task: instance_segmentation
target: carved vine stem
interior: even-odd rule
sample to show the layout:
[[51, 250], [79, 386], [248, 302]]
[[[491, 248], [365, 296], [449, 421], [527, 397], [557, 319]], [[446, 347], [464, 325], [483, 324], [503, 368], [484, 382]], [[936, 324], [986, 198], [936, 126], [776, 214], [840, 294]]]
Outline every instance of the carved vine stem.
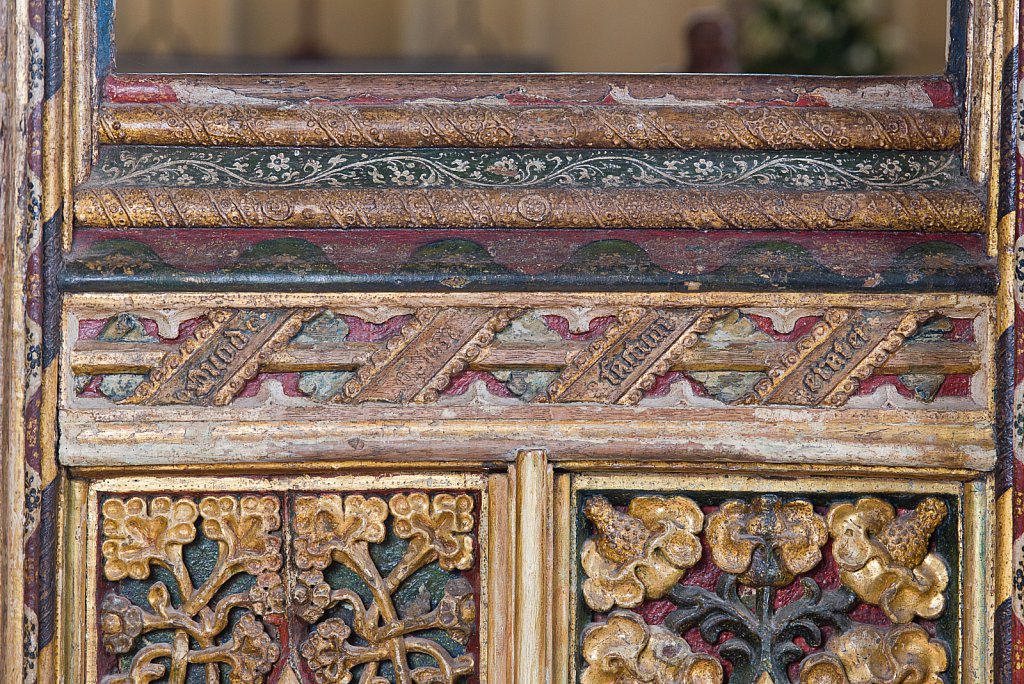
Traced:
[[[206, 682], [221, 682], [221, 665], [227, 666], [230, 683], [261, 682], [280, 652], [253, 614], [247, 611], [231, 628], [230, 638], [223, 638], [235, 609], [254, 606], [252, 592], [237, 592], [217, 597], [232, 578], [240, 573], [280, 578], [275, 572], [280, 569], [279, 502], [275, 497], [205, 497], [197, 504], [189, 498], [109, 499], [103, 505], [105, 577], [111, 582], [130, 577], [140, 581], [151, 577], [151, 565], [162, 567], [173, 576], [179, 600], [176, 606], [164, 581], [153, 581], [147, 595], [148, 610], [134, 604], [116, 592], [108, 593], [103, 601], [101, 619], [104, 647], [112, 654], [129, 654], [139, 636], [166, 629], [175, 632], [170, 644], [144, 646], [136, 652], [127, 672], [106, 677], [107, 684], [140, 684], [164, 677], [172, 684], [184, 684], [189, 665], [203, 666]], [[218, 556], [211, 574], [197, 587], [183, 559], [183, 548], [196, 540], [196, 521], [201, 516], [204, 535], [218, 544]], [[155, 661], [167, 657], [169, 668]]]
[[[718, 655], [733, 664], [729, 684], [790, 684], [790, 666], [800, 662], [800, 684], [940, 684], [949, 662], [945, 646], [912, 620], [939, 618], [945, 607], [950, 568], [932, 548], [932, 537], [949, 513], [947, 504], [934, 496], [921, 499], [914, 508], [899, 514], [892, 504], [873, 496], [833, 505], [824, 519], [807, 499], [784, 500], [777, 495], [762, 494], [749, 501], [725, 500], [707, 518], [702, 531], [714, 565], [722, 572], [715, 591], [679, 582], [698, 561], [703, 547], [686, 536], [701, 528], [701, 513], [692, 501], [683, 497], [635, 497], [624, 512], [599, 495], [587, 498], [582, 511], [594, 527], [594, 536], [584, 542], [580, 560], [586, 575], [582, 594], [590, 609], [604, 614], [614, 607], [637, 609], [647, 600], [666, 598], [677, 606], [660, 625], [647, 625], [638, 614], [620, 610], [592, 623], [583, 631], [584, 684], [721, 683], [723, 674], [719, 661], [706, 662], [692, 652], [683, 635], [695, 627], [706, 644], [718, 646]], [[809, 576], [821, 562], [827, 548], [839, 571], [839, 587], [825, 591]], [[855, 623], [849, 615], [859, 603], [878, 606], [892, 624], [881, 626]], [[779, 591], [798, 585], [803, 596], [779, 602]], [[802, 645], [824, 649], [808, 656]]]
[[815, 581], [808, 578], [801, 580], [804, 593], [802, 598], [778, 610], [774, 607], [778, 588], [771, 586], [755, 588], [751, 594], [740, 595], [737, 576], [727, 574], [720, 577], [715, 594], [697, 586], [677, 585], [667, 597], [679, 607], [665, 618], [664, 626], [680, 634], [697, 625], [703, 639], [710, 644], [717, 643], [723, 633], [728, 632], [734, 636], [720, 646], [720, 653], [735, 666], [730, 684], [752, 684], [765, 672], [778, 684], [789, 682], [787, 667], [805, 654], [793, 640], [802, 636], [811, 647], [823, 645], [822, 626], [829, 625], [843, 632], [853, 624], [847, 615], [857, 601], [855, 595], [844, 587], [824, 593]]
[[[415, 634], [438, 628], [463, 643], [468, 639], [476, 609], [469, 582], [457, 577], [450, 579], [439, 603], [432, 609], [418, 600], [400, 612], [394, 603], [394, 593], [419, 570], [436, 561], [446, 571], [469, 569], [473, 563], [473, 500], [467, 496], [417, 494], [395, 495], [387, 505], [381, 498], [347, 497], [302, 498], [298, 499], [296, 561], [300, 568], [309, 570], [298, 575], [296, 598], [300, 617], [317, 627], [300, 649], [320, 684], [337, 684], [350, 681], [353, 668], [362, 667], [358, 680], [362, 684], [376, 683], [381, 662], [391, 661], [395, 684], [411, 684], [425, 681], [451, 684], [474, 671], [473, 657], [465, 655], [454, 658], [439, 643]], [[409, 542], [400, 561], [384, 576], [370, 555], [370, 543], [382, 543], [386, 537], [385, 522], [390, 511], [394, 533]], [[341, 564], [361, 578], [373, 598], [369, 606], [351, 588], [329, 589], [321, 572], [333, 562]], [[351, 627], [335, 617], [319, 622], [325, 611], [343, 602], [352, 607]], [[409, 653], [425, 654], [436, 663], [436, 667], [411, 667]], [[349, 643], [353, 630], [361, 643]]]

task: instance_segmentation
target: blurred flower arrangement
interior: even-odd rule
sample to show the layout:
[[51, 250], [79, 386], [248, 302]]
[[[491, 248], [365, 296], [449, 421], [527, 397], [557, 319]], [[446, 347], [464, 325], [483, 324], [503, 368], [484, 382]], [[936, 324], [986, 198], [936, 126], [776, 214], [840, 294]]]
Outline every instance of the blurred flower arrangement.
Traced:
[[884, 0], [736, 0], [739, 34], [739, 50], [744, 69], [747, 73], [782, 73], [840, 75], [886, 74], [892, 68], [896, 50], [897, 37], [886, 21]]

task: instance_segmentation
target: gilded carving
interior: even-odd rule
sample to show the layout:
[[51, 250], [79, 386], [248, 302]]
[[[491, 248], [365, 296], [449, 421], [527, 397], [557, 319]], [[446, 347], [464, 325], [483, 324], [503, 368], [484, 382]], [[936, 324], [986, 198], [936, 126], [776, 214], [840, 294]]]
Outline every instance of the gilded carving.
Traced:
[[822, 560], [821, 548], [829, 540], [825, 520], [815, 513], [812, 505], [805, 500], [783, 501], [773, 495], [765, 495], [748, 504], [740, 501], [727, 501], [707, 519], [706, 533], [714, 563], [724, 571], [738, 576], [740, 581], [751, 586], [785, 586], [793, 582], [795, 576], [810, 571]]
[[474, 541], [471, 535], [475, 524], [473, 513], [473, 499], [465, 495], [438, 494], [432, 498], [423, 492], [406, 495], [402, 494], [394, 495], [388, 503], [393, 517], [393, 528], [396, 535], [411, 542], [410, 563], [419, 563], [421, 556], [436, 555], [440, 566], [445, 570], [469, 570], [474, 564]]
[[126, 187], [114, 186], [83, 186], [75, 195], [75, 219], [78, 224], [98, 228], [218, 228], [222, 226], [260, 228], [577, 228], [582, 229], [681, 228], [772, 230], [869, 230], [971, 233], [985, 230], [985, 204], [973, 190], [958, 187], [924, 191], [874, 190], [837, 192], [825, 190], [781, 190], [762, 188], [611, 188], [596, 189], [528, 187], [512, 189], [419, 188], [393, 189], [278, 189]]
[[384, 522], [388, 515], [387, 505], [381, 498], [352, 495], [346, 496], [327, 494], [314, 497], [302, 497], [296, 500], [294, 525], [296, 532], [294, 543], [296, 564], [303, 570], [312, 568], [321, 569], [327, 567], [335, 556], [356, 559], [349, 562], [370, 565], [368, 543], [382, 543], [386, 534]]
[[660, 148], [789, 149], [948, 149], [956, 146], [960, 138], [960, 122], [956, 109], [874, 108], [695, 105], [685, 107], [601, 105], [487, 106], [462, 103], [383, 105], [349, 105], [335, 101], [275, 106], [208, 104], [197, 105], [158, 103], [103, 104], [98, 122], [101, 141], [108, 144], [381, 147], [526, 147]]
[[946, 504], [935, 498], [924, 499], [915, 509], [898, 516], [892, 505], [877, 498], [864, 498], [853, 504], [841, 504], [829, 512], [828, 524], [833, 538], [833, 553], [840, 568], [842, 581], [864, 601], [879, 606], [892, 621], [899, 624], [908, 623], [916, 617], [931, 619], [941, 614], [945, 607], [945, 591], [949, 581], [949, 570], [944, 560], [936, 553], [929, 551], [930, 538], [949, 513]]
[[[314, 628], [299, 650], [318, 684], [343, 684], [352, 680], [354, 667], [363, 666], [361, 681], [375, 681], [383, 662], [393, 669], [396, 682], [432, 682], [454, 684], [477, 671], [472, 653], [453, 654], [425, 631], [440, 630], [458, 644], [467, 644], [475, 628], [477, 606], [472, 585], [460, 575], [449, 576], [440, 599], [433, 607], [425, 588], [413, 603], [397, 606], [395, 593], [418, 571], [434, 562], [445, 572], [469, 570], [475, 566], [475, 500], [467, 494], [394, 494], [388, 502], [379, 497], [327, 495], [298, 497], [294, 502], [295, 562], [300, 570], [291, 594], [295, 613]], [[370, 553], [370, 545], [385, 542], [389, 522], [394, 535], [409, 542], [394, 566], [384, 573]], [[336, 562], [357, 576], [373, 597], [369, 605], [351, 588], [332, 589], [322, 573]], [[353, 612], [351, 624], [337, 617], [322, 620], [326, 610], [343, 603]], [[410, 658], [409, 653], [429, 656], [430, 666]]]
[[[921, 584], [933, 565], [946, 567], [930, 546], [931, 536], [947, 515], [947, 504], [933, 496], [920, 499], [915, 508], [898, 516], [891, 505], [875, 497], [833, 504], [828, 510], [805, 499], [762, 494], [743, 500], [703, 501], [704, 511], [689, 498], [634, 496], [624, 511], [602, 495], [589, 494], [583, 498], [580, 513], [588, 521], [592, 535], [583, 539], [579, 552], [584, 573], [583, 600], [597, 614], [580, 635], [581, 681], [590, 684], [722, 681], [725, 671], [731, 684], [787, 683], [798, 671], [800, 684], [866, 684], [908, 682], [940, 683], [949, 665], [946, 645], [913, 619], [936, 619], [945, 608], [946, 577], [926, 588]], [[652, 521], [681, 521], [690, 512], [685, 534], [677, 530], [675, 539], [687, 552], [676, 556], [655, 544], [661, 537]], [[858, 623], [859, 605], [879, 604], [893, 626]], [[701, 561], [701, 542], [710, 553]], [[694, 656], [698, 644], [707, 655]]]
[[[288, 495], [285, 516], [278, 496], [223, 494], [200, 497], [111, 497], [101, 502], [100, 529], [104, 579], [115, 584], [100, 600], [97, 641], [115, 659], [100, 672], [102, 684], [134, 684], [159, 680], [181, 684], [202, 672], [203, 683], [263, 684], [282, 660], [295, 671], [307, 670], [318, 684], [341, 684], [352, 681], [354, 667], [361, 682], [458, 684], [477, 674], [479, 576], [476, 499], [465, 492], [400, 491], [387, 495], [317, 493]], [[282, 536], [290, 537], [291, 555], [287, 572], [283, 567]]]
[[[109, 653], [123, 656], [118, 672], [104, 677], [104, 684], [139, 684], [167, 677], [170, 682], [183, 682], [188, 666], [203, 666], [207, 682], [221, 681], [222, 674], [232, 684], [261, 684], [282, 651], [257, 615], [264, 616], [283, 611], [283, 589], [279, 573], [282, 565], [279, 500], [275, 497], [241, 496], [204, 497], [197, 504], [192, 499], [158, 496], [148, 500], [140, 497], [106, 499], [101, 511], [103, 569], [105, 578], [113, 583], [126, 579], [150, 581], [144, 607], [132, 602], [117, 590], [107, 593], [101, 602], [100, 635], [102, 646]], [[217, 545], [216, 561], [198, 584], [183, 555], [183, 548], [196, 541], [196, 522], [201, 518], [202, 534]], [[259, 577], [248, 591], [230, 589], [232, 580], [242, 573]], [[172, 634], [170, 641], [145, 642], [144, 636], [164, 630]], [[153, 565], [166, 571], [171, 584], [152, 576]], [[246, 611], [232, 624], [232, 614], [239, 610]]]
[[860, 625], [829, 640], [824, 652], [810, 656], [801, 666], [799, 684], [899, 684], [910, 682], [921, 684], [942, 684], [946, 680], [941, 676], [948, 668], [947, 648], [940, 642], [931, 638], [925, 630], [915, 623], [886, 628], [869, 625]]
[[630, 309], [619, 314], [616, 325], [610, 327], [601, 338], [570, 358], [565, 369], [551, 384], [542, 400], [554, 402], [587, 402], [637, 404], [657, 377], [664, 374], [673, 364], [681, 361], [686, 351], [691, 349], [716, 320], [727, 313], [728, 309], [663, 311], [651, 309]]
[[686, 640], [659, 626], [648, 626], [637, 614], [627, 611], [615, 611], [606, 622], [588, 626], [583, 634], [582, 654], [587, 664], [580, 677], [581, 684], [721, 684], [724, 677], [722, 665], [714, 658], [701, 654], [694, 654]]
[[103, 504], [103, 528], [104, 540], [102, 547], [105, 574], [108, 580], [115, 581], [129, 577], [133, 579], [144, 579], [149, 576], [151, 563], [156, 563], [168, 569], [182, 567], [181, 548], [194, 540], [196, 532], [194, 524], [198, 516], [198, 509], [194, 502], [188, 499], [173, 500], [168, 497], [157, 497], [148, 502], [142, 498], [134, 497], [126, 500], [111, 498]]
[[767, 377], [756, 385], [753, 391], [740, 401], [747, 404], [772, 403], [810, 406], [842, 406], [857, 391], [860, 382], [868, 377], [905, 343], [921, 324], [934, 317], [934, 313], [925, 311], [911, 313], [858, 311], [834, 309], [825, 312], [821, 321], [798, 341], [794, 349], [782, 355], [768, 372]]
[[822, 403], [827, 406], [839, 407], [846, 403], [859, 387], [861, 382], [872, 376], [919, 328], [923, 324], [935, 316], [934, 312], [910, 312], [900, 321], [898, 325], [885, 336], [868, 356], [864, 358], [846, 375], [845, 379], [826, 396]]
[[587, 604], [595, 610], [603, 612], [613, 607], [634, 608], [646, 599], [663, 597], [701, 557], [701, 547], [696, 535], [702, 528], [704, 516], [695, 503], [684, 497], [639, 497], [632, 500], [626, 512], [616, 510], [605, 497], [595, 496], [587, 500], [583, 513], [596, 529], [596, 537], [585, 541], [580, 558], [587, 577], [582, 588]]
[[343, 389], [341, 399], [354, 403], [377, 401], [426, 403], [435, 401], [451, 381], [452, 377], [462, 371], [491, 343], [495, 334], [507, 326], [520, 313], [512, 309], [474, 308], [459, 309], [424, 308], [417, 311], [415, 318], [405, 325], [399, 334], [391, 339], [369, 359]]

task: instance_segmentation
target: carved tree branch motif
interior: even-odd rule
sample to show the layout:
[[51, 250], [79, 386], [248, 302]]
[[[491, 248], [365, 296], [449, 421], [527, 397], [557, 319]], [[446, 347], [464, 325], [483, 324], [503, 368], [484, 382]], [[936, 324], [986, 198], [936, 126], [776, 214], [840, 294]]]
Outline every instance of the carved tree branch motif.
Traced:
[[[384, 663], [390, 664], [396, 684], [429, 683], [454, 684], [475, 672], [475, 658], [469, 654], [453, 656], [443, 645], [423, 634], [432, 630], [442, 631], [458, 643], [467, 644], [475, 627], [477, 608], [472, 585], [460, 575], [449, 579], [437, 604], [431, 608], [429, 594], [402, 608], [395, 603], [395, 593], [418, 571], [435, 562], [447, 573], [474, 567], [474, 499], [466, 494], [435, 494], [417, 493], [393, 495], [388, 502], [378, 497], [325, 495], [297, 497], [294, 504], [295, 562], [299, 570], [292, 594], [293, 611], [315, 629], [299, 649], [319, 684], [347, 684], [355, 675], [353, 671], [362, 666], [359, 682], [388, 681], [378, 676]], [[388, 518], [393, 535], [408, 542], [399, 561], [384, 575], [371, 555], [370, 545], [385, 542]], [[362, 580], [373, 599], [367, 605], [353, 589], [329, 587], [323, 572], [337, 562]], [[352, 611], [351, 624], [336, 616], [321, 621], [327, 611], [342, 603]], [[426, 655], [432, 665], [414, 665], [410, 654]]]
[[[138, 649], [120, 672], [103, 678], [104, 684], [142, 684], [166, 677], [171, 684], [184, 683], [190, 666], [201, 666], [208, 683], [220, 682], [224, 672], [231, 684], [261, 684], [280, 655], [280, 649], [254, 614], [269, 614], [282, 609], [280, 515], [280, 501], [272, 496], [205, 497], [196, 504], [192, 499], [159, 496], [148, 500], [140, 497], [107, 499], [102, 506], [104, 575], [108, 581], [149, 580], [154, 566], [167, 571], [173, 579], [173, 587], [158, 579], [148, 587], [147, 607], [141, 607], [116, 591], [107, 592], [100, 609], [101, 640], [106, 652], [126, 657], [146, 635], [167, 631], [173, 633], [168, 642], [153, 642]], [[183, 549], [197, 540], [196, 522], [201, 518], [203, 535], [217, 544], [217, 560], [205, 580], [197, 584], [184, 559]], [[249, 591], [232, 591], [228, 584], [241, 573], [259, 578]], [[236, 609], [248, 609], [232, 624], [232, 614]]]

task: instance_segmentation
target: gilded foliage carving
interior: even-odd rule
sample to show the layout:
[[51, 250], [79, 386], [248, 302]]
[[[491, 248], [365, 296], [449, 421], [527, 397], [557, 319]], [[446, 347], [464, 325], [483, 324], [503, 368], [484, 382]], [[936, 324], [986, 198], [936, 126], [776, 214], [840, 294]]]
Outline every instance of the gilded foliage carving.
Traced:
[[943, 684], [942, 674], [948, 669], [948, 656], [946, 646], [933, 638], [919, 625], [910, 624], [884, 628], [868, 625], [861, 625], [829, 640], [824, 652], [808, 657], [800, 671], [800, 684], [895, 684], [909, 682], [921, 684]]
[[157, 497], [148, 503], [142, 498], [135, 497], [126, 500], [113, 498], [103, 503], [103, 527], [104, 539], [102, 550], [105, 561], [104, 568], [107, 579], [115, 581], [130, 577], [135, 580], [149, 577], [151, 564], [156, 563], [172, 571], [182, 565], [181, 548], [195, 539], [196, 530], [194, 524], [198, 516], [198, 509], [195, 503], [188, 499], [173, 500], [168, 497]]
[[949, 581], [949, 570], [944, 560], [937, 554], [929, 551], [929, 543], [933, 533], [946, 517], [948, 510], [942, 501], [932, 498], [925, 499], [915, 509], [897, 517], [895, 509], [889, 504], [877, 498], [865, 498], [856, 503], [839, 505], [829, 513], [829, 527], [835, 540], [833, 553], [840, 568], [842, 580], [864, 601], [880, 606], [892, 622], [908, 623], [916, 616], [928, 619], [937, 617], [945, 609], [945, 591]]
[[[401, 684], [456, 684], [477, 673], [477, 500], [467, 493], [410, 491], [384, 495], [326, 493], [289, 496], [286, 530], [281, 497], [227, 494], [198, 497], [112, 497], [102, 501], [100, 523], [103, 578], [113, 585], [100, 600], [98, 646], [114, 658], [103, 674], [102, 684], [141, 684], [154, 681], [247, 684], [263, 684], [278, 664], [309, 676], [319, 684], [341, 684], [353, 681]], [[289, 571], [283, 567], [282, 539], [287, 535], [292, 552]]]
[[[106, 499], [102, 504], [103, 570], [107, 581], [149, 580], [145, 608], [132, 602], [116, 589], [107, 593], [101, 602], [100, 637], [104, 650], [121, 658], [117, 672], [104, 678], [106, 684], [141, 684], [166, 677], [172, 683], [184, 682], [190, 667], [204, 668], [207, 682], [219, 682], [223, 673], [231, 684], [261, 683], [280, 656], [280, 647], [254, 612], [265, 616], [281, 608], [281, 571], [280, 502], [275, 496], [205, 497], [197, 503], [191, 499], [160, 496], [147, 500], [140, 497]], [[217, 545], [216, 559], [203, 581], [194, 580], [182, 550], [197, 540], [196, 522], [201, 518], [202, 534]], [[231, 581], [242, 573], [259, 577], [248, 591], [230, 589]], [[170, 632], [169, 641], [140, 640], [153, 632]], [[163, 569], [168, 574], [153, 578], [153, 567]], [[244, 611], [232, 625], [232, 613]]]
[[367, 498], [360, 495], [322, 495], [315, 497], [300, 497], [295, 504], [295, 521], [296, 538], [293, 543], [297, 566], [302, 569], [322, 569], [328, 566], [334, 557], [358, 558], [359, 562], [372, 563], [368, 558], [368, 543], [381, 543], [386, 535], [385, 523], [388, 513], [387, 504], [380, 498]]
[[[584, 684], [605, 684], [722, 681], [727, 672], [729, 684], [786, 684], [798, 672], [800, 684], [894, 684], [898, 682], [941, 683], [950, 664], [946, 645], [915, 619], [936, 619], [945, 610], [949, 570], [933, 544], [933, 535], [949, 514], [947, 503], [928, 496], [903, 513], [877, 496], [835, 503], [826, 509], [804, 499], [764, 494], [745, 500], [705, 500], [704, 511], [690, 498], [638, 496], [619, 506], [597, 494], [584, 497], [580, 511], [592, 533], [580, 544], [584, 602], [598, 616], [581, 633], [580, 656], [584, 662], [580, 681]], [[858, 622], [859, 605], [879, 607], [883, 616], [878, 624]], [[647, 624], [645, 615], [663, 615], [656, 624]], [[701, 560], [701, 540], [709, 553]], [[694, 656], [695, 640], [703, 644]]]
[[648, 626], [637, 614], [627, 611], [615, 611], [605, 623], [590, 625], [583, 634], [583, 657], [588, 664], [580, 677], [581, 684], [720, 684], [723, 680], [723, 667], [717, 660], [707, 655], [694, 654], [685, 639], [659, 626]]
[[587, 578], [583, 586], [584, 595], [590, 607], [603, 612], [615, 606], [630, 608], [638, 606], [647, 598], [660, 598], [679, 581], [687, 569], [693, 566], [701, 558], [701, 547], [696, 535], [703, 525], [704, 515], [694, 502], [684, 497], [638, 497], [631, 502], [627, 512], [617, 511], [605, 497], [595, 496], [586, 501], [584, 513], [596, 530], [595, 537], [583, 543], [582, 562]]
[[469, 570], [473, 565], [473, 539], [470, 534], [474, 527], [473, 509], [474, 501], [467, 495], [454, 496], [449, 494], [438, 494], [431, 499], [426, 493], [396, 494], [389, 502], [389, 508], [394, 519], [393, 528], [399, 538], [413, 540], [411, 547], [416, 549], [414, 555], [437, 554], [439, 565], [445, 570]]
[[[432, 682], [452, 684], [475, 672], [475, 657], [470, 653], [453, 654], [443, 643], [423, 633], [439, 629], [454, 643], [466, 645], [474, 632], [478, 607], [470, 581], [455, 573], [448, 577], [439, 600], [433, 603], [423, 589], [411, 603], [398, 606], [395, 593], [422, 568], [434, 563], [447, 574], [470, 569], [475, 566], [475, 500], [467, 494], [396, 493], [388, 500], [360, 495], [300, 497], [295, 500], [295, 560], [300, 570], [291, 595], [297, 615], [314, 628], [299, 650], [319, 684], [345, 684], [352, 681], [354, 668], [362, 668], [359, 682], [377, 682], [380, 668], [387, 664], [394, 673], [394, 682]], [[389, 526], [397, 538], [408, 541], [396, 563], [385, 573], [377, 565], [369, 546], [385, 542]], [[324, 575], [336, 563], [360, 578], [373, 598], [368, 605], [360, 594], [349, 587], [331, 588]], [[323, 617], [341, 603], [352, 612], [351, 624], [338, 617]], [[419, 664], [409, 654], [425, 655], [431, 664]]]
[[708, 519], [706, 532], [715, 564], [724, 571], [738, 576], [741, 582], [753, 586], [784, 586], [790, 584], [795, 576], [812, 570], [821, 560], [821, 548], [828, 539], [825, 521], [815, 513], [810, 502], [801, 500], [782, 502], [777, 496], [761, 496], [749, 504], [738, 501], [727, 501]]

